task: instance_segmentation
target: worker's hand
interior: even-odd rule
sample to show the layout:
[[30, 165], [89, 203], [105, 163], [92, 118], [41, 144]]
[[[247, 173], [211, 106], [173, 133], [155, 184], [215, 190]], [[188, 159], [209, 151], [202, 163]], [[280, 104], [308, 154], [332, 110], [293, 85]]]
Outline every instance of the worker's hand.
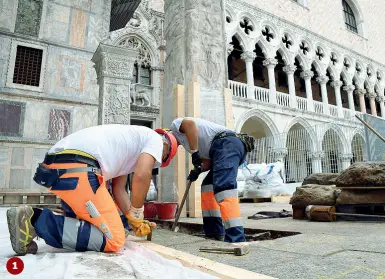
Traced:
[[136, 235], [136, 236], [141, 237], [145, 236], [151, 233], [153, 228], [155, 228], [156, 224], [143, 219], [143, 214], [141, 209], [134, 208], [131, 206], [129, 213], [125, 215], [130, 225], [134, 231]]
[[190, 171], [190, 173], [187, 178], [189, 181], [193, 182], [197, 180], [201, 172], [201, 168], [194, 168], [194, 169]]
[[195, 151], [197, 152], [192, 153], [192, 164], [193, 164], [195, 168], [200, 168], [202, 165], [202, 159], [200, 155], [199, 151]]

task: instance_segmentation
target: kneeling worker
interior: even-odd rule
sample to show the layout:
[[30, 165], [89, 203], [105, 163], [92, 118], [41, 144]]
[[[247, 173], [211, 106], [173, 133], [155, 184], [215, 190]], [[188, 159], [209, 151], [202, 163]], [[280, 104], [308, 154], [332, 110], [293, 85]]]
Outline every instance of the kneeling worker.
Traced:
[[[114, 124], [90, 127], [76, 132], [62, 139], [53, 146], [37, 169], [34, 178], [35, 182], [47, 188], [51, 192], [60, 197], [66, 208], [72, 212], [74, 218], [57, 215], [47, 209], [43, 210], [26, 206], [12, 208], [7, 211], [7, 218], [12, 247], [17, 254], [22, 255], [29, 253], [36, 253], [37, 246], [33, 239], [37, 236], [45, 240], [48, 245], [58, 248], [64, 248], [77, 251], [88, 251], [115, 252], [122, 248], [125, 242], [125, 232], [118, 210], [122, 211], [130, 226], [137, 236], [147, 236], [156, 225], [144, 220], [144, 202], [150, 185], [153, 169], [167, 166], [177, 151], [177, 141], [171, 134], [159, 129], [155, 131], [146, 127]], [[133, 173], [131, 201], [125, 189], [128, 175]], [[112, 190], [115, 202], [113, 200], [106, 187], [106, 181], [112, 179]]]
[[244, 134], [237, 134], [233, 131], [225, 127], [202, 119], [185, 117], [174, 120], [171, 126], [171, 131], [176, 138], [179, 144], [183, 145], [186, 150], [192, 154], [192, 162], [195, 168], [190, 173], [188, 177], [189, 181], [196, 181], [202, 170], [202, 160], [206, 159], [211, 160], [211, 165], [210, 170], [202, 184], [201, 191], [201, 203], [205, 235], [210, 238], [223, 239], [227, 242], [237, 243], [245, 241], [243, 225], [241, 219], [236, 180], [239, 166], [245, 161], [246, 152], [251, 152], [254, 148], [254, 139]]

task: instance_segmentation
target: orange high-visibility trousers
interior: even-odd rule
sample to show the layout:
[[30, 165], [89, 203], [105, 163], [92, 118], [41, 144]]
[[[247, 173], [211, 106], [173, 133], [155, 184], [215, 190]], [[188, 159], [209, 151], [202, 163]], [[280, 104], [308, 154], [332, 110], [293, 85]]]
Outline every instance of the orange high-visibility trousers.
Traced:
[[[88, 250], [110, 252], [115, 252], [122, 248], [125, 242], [125, 234], [123, 225], [116, 205], [106, 187], [103, 176], [92, 172], [83, 172], [79, 173], [67, 173], [61, 176], [56, 184], [50, 187], [49, 191], [60, 197], [73, 211], [79, 220], [72, 218], [56, 215], [47, 209], [43, 211], [34, 226], [38, 236], [45, 239], [46, 243], [54, 247], [72, 249], [78, 251], [84, 251]], [[43, 164], [45, 167], [53, 169], [60, 169], [83, 168], [88, 166], [82, 163], [54, 163], [49, 165]], [[87, 210], [86, 205], [87, 201], [92, 201], [101, 216], [96, 218], [92, 218]], [[101, 222], [107, 225], [110, 234], [103, 234], [100, 228]]]

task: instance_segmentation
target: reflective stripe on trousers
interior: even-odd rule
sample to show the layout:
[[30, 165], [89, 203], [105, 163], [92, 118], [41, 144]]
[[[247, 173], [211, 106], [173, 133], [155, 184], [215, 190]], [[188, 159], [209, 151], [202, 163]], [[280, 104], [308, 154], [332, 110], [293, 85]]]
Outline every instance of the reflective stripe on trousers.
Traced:
[[[97, 175], [93, 173], [66, 173], [60, 178], [56, 184], [49, 188], [50, 191], [60, 197], [76, 215], [79, 220], [57, 215], [48, 210], [44, 210], [34, 225], [37, 235], [45, 240], [48, 245], [59, 248], [63, 248], [80, 251], [90, 250], [94, 251], [115, 252], [122, 248], [125, 242], [125, 234], [123, 224], [115, 204], [105, 186], [105, 182], [102, 176]], [[74, 163], [56, 163], [49, 165], [44, 165], [49, 168], [58, 168], [62, 169], [84, 167], [86, 164]], [[92, 201], [101, 216], [96, 218], [92, 218], [85, 208], [85, 202]], [[108, 227], [112, 238], [107, 238], [98, 228], [104, 221]]]
[[202, 184], [202, 210], [204, 229], [206, 236], [214, 236], [225, 235], [225, 241], [230, 242], [241, 242], [245, 241], [244, 235], [244, 231], [242, 223], [238, 198], [237, 184], [236, 179], [239, 166], [245, 158], [245, 151], [243, 143], [237, 137], [226, 137], [221, 139], [214, 141], [210, 150], [210, 158], [212, 162], [212, 168], [205, 178]]

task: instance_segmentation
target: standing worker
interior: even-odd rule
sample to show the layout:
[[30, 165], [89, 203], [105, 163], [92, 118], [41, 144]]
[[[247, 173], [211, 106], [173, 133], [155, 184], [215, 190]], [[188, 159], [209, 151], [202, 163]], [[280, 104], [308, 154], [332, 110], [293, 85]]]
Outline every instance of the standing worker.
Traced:
[[202, 170], [202, 160], [211, 160], [211, 165], [210, 170], [202, 184], [201, 191], [202, 191], [201, 200], [204, 230], [206, 237], [215, 239], [233, 243], [245, 242], [243, 225], [241, 219], [236, 180], [239, 166], [245, 161], [246, 153], [254, 149], [254, 139], [244, 134], [237, 134], [233, 131], [225, 127], [202, 119], [185, 117], [176, 119], [172, 122], [171, 129], [179, 144], [183, 145], [186, 150], [191, 154], [194, 167], [187, 179], [193, 182], [197, 180]]
[[[113, 124], [90, 127], [76, 132], [64, 138], [55, 144], [46, 155], [43, 163], [38, 166], [34, 177], [34, 181], [62, 199], [66, 213], [72, 213], [72, 217], [57, 215], [47, 209], [43, 210], [29, 206], [24, 206], [8, 209], [7, 218], [12, 247], [15, 252], [20, 255], [37, 252], [37, 244], [32, 240], [37, 236], [45, 240], [48, 245], [58, 248], [64, 248], [77, 251], [88, 251], [115, 252], [122, 248], [125, 242], [125, 232], [118, 210], [122, 212], [127, 219], [129, 224], [137, 236], [147, 236], [156, 225], [144, 220], [144, 203], [150, 184], [153, 169], [167, 166], [177, 151], [177, 141], [171, 134], [159, 129], [154, 131], [148, 127]], [[127, 176], [133, 172], [131, 202], [126, 190]], [[106, 181], [112, 179], [112, 192], [116, 205], [106, 187]]]

